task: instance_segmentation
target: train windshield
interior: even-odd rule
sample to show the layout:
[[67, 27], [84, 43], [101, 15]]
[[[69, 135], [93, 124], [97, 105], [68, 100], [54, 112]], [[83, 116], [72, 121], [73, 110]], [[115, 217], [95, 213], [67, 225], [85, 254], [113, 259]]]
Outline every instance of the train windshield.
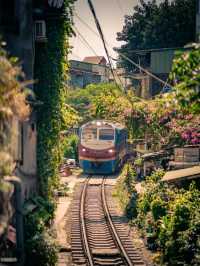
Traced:
[[86, 141], [91, 140], [96, 140], [97, 138], [97, 129], [95, 128], [85, 128], [82, 133], [82, 139]]
[[114, 130], [112, 129], [99, 129], [99, 140], [114, 140]]

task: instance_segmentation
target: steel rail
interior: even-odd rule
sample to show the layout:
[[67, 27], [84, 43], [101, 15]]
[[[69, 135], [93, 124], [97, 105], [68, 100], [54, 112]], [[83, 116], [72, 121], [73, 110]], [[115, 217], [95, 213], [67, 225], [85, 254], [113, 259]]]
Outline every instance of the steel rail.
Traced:
[[90, 250], [88, 241], [87, 236], [86, 227], [84, 211], [85, 205], [85, 201], [87, 188], [90, 178], [91, 177], [87, 177], [87, 179], [84, 185], [84, 187], [82, 191], [81, 198], [81, 206], [80, 213], [81, 231], [84, 244], [85, 252], [88, 259], [89, 264], [90, 266], [94, 266], [94, 265], [91, 252]]
[[108, 207], [105, 194], [105, 176], [102, 181], [101, 189], [102, 195], [103, 206], [105, 213], [106, 218], [108, 222], [113, 235], [118, 246], [121, 252], [121, 253], [125, 260], [128, 266], [134, 266], [129, 257], [125, 249], [124, 248], [122, 243], [119, 237], [112, 220]]

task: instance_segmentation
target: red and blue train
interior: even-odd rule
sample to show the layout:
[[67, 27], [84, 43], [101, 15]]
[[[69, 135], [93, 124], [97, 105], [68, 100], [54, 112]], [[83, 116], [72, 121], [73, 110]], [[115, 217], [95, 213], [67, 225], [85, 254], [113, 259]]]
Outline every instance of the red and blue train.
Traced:
[[126, 128], [122, 125], [118, 123], [113, 123], [108, 121], [102, 120], [97, 120], [86, 123], [80, 129], [79, 157], [79, 162], [81, 167], [85, 173], [90, 174], [111, 174], [117, 171], [122, 165], [125, 159], [127, 151], [127, 132]]

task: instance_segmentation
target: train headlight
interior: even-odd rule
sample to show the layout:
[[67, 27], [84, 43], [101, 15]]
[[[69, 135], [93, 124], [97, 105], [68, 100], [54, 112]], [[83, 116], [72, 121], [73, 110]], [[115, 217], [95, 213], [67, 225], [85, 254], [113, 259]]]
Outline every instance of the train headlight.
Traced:
[[84, 148], [82, 148], [82, 152], [86, 152], [86, 149]]
[[109, 149], [108, 151], [109, 153], [113, 153], [115, 151], [113, 149]]

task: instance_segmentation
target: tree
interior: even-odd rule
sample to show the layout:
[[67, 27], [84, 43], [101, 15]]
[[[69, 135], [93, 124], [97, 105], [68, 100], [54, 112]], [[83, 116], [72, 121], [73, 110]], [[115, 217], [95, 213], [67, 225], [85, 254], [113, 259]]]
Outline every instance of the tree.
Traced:
[[170, 75], [171, 79], [175, 82], [175, 92], [177, 100], [179, 104], [183, 111], [187, 113], [200, 114], [200, 46], [196, 45], [191, 51], [187, 51], [181, 54], [178, 54], [174, 60], [172, 68], [172, 71]]
[[99, 110], [97, 106], [99, 102], [100, 105], [106, 105], [105, 100], [106, 99], [102, 98], [102, 97], [110, 95], [115, 95], [115, 99], [117, 98], [116, 97], [122, 94], [122, 93], [118, 87], [113, 83], [102, 83], [98, 84], [91, 84], [86, 87], [87, 88], [73, 90], [75, 89], [68, 89], [68, 91], [67, 104], [71, 105], [78, 113], [80, 115], [82, 122], [84, 122], [92, 119], [93, 118], [103, 118], [101, 113], [100, 115], [100, 108]]
[[[195, 40], [195, 0], [176, 0], [170, 1], [166, 0], [159, 4], [154, 0], [148, 1], [140, 0], [140, 4], [135, 7], [134, 10], [133, 15], [125, 16], [125, 23], [122, 32], [117, 33], [117, 40], [126, 42], [117, 50], [137, 62], [138, 60], [138, 56], [142, 59], [144, 64], [147, 63], [147, 59], [140, 55], [135, 54], [134, 50], [141, 49], [163, 48], [172, 47], [180, 47]], [[119, 62], [129, 70], [133, 69], [133, 66], [125, 60], [119, 56]]]

